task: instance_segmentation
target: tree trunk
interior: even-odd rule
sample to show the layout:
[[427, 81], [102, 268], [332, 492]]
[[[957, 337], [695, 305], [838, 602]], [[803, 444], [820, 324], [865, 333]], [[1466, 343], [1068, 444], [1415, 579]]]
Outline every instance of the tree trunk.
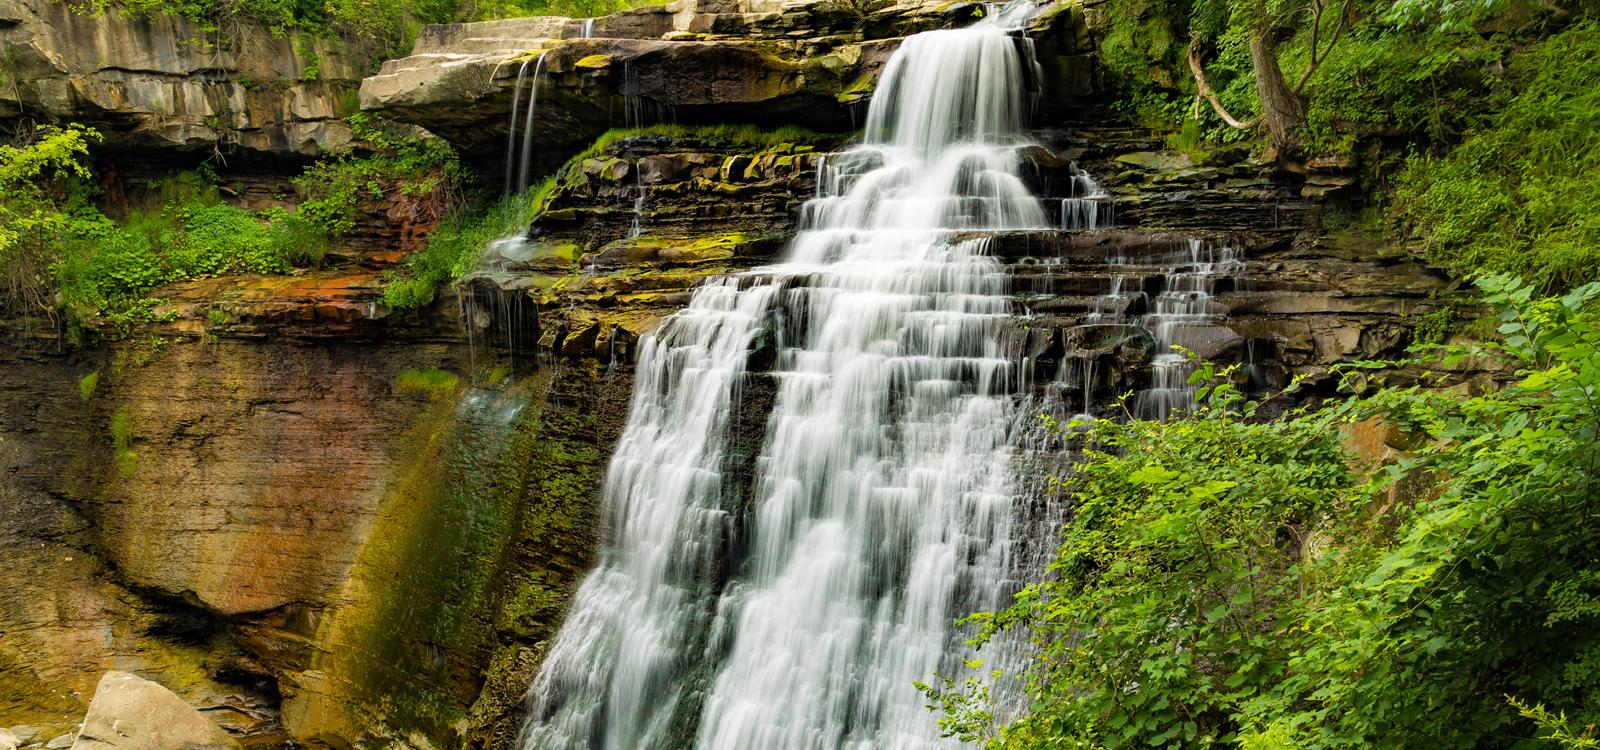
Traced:
[[1251, 35], [1249, 45], [1259, 96], [1262, 106], [1262, 120], [1274, 144], [1283, 152], [1292, 153], [1298, 150], [1300, 143], [1297, 132], [1305, 120], [1304, 104], [1284, 78], [1276, 52], [1276, 45], [1270, 29], [1262, 29]]

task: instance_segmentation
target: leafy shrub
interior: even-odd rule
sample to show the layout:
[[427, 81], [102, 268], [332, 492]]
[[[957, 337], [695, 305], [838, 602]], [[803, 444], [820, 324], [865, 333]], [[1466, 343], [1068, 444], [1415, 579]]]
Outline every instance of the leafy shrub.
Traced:
[[[1227, 382], [1208, 387], [1201, 410], [1167, 423], [1093, 423], [1083, 465], [1065, 481], [1076, 501], [1049, 579], [1025, 590], [1009, 610], [977, 616], [985, 640], [1006, 629], [1028, 633], [1037, 650], [1020, 675], [1032, 710], [999, 729], [980, 689], [951, 686], [930, 691], [948, 710], [946, 729], [997, 749], [1240, 745], [1249, 748], [1509, 747], [1538, 733], [1572, 748], [1593, 740], [1576, 727], [1600, 722], [1600, 541], [1591, 531], [1600, 520], [1600, 462], [1593, 447], [1600, 436], [1600, 325], [1581, 311], [1600, 294], [1600, 284], [1589, 284], [1561, 298], [1537, 299], [1532, 286], [1504, 275], [1482, 278], [1480, 286], [1497, 311], [1503, 343], [1450, 351], [1450, 356], [1493, 357], [1518, 370], [1517, 382], [1466, 400], [1418, 388], [1380, 389], [1366, 397], [1262, 421]], [[1376, 467], [1344, 454], [1341, 431], [1376, 424], [1391, 432], [1387, 442], [1410, 450]]]
[[122, 329], [135, 322], [149, 320], [159, 301], [145, 296], [157, 286], [178, 281], [221, 275], [250, 273], [273, 274], [289, 272], [296, 263], [309, 264], [319, 260], [328, 240], [318, 229], [279, 208], [259, 214], [222, 202], [211, 176], [202, 172], [185, 172], [154, 182], [146, 199], [119, 224], [95, 213], [92, 219], [80, 219], [55, 247], [58, 254], [51, 269], [68, 317], [82, 325], [103, 319]]
[[407, 309], [423, 307], [433, 302], [438, 286], [473, 270], [491, 242], [521, 230], [531, 218], [532, 207], [549, 192], [555, 181], [547, 178], [541, 185], [519, 196], [509, 196], [476, 210], [459, 211], [445, 220], [431, 236], [425, 249], [406, 257], [404, 272], [389, 276], [384, 287], [384, 303], [394, 309]]
[[81, 192], [72, 190], [72, 183], [89, 175], [85, 162], [89, 145], [99, 139], [98, 132], [77, 125], [62, 129], [43, 127], [32, 138], [18, 145], [0, 144], [0, 309], [50, 311], [54, 306], [50, 297], [50, 274], [55, 238], [72, 230], [82, 207]]
[[467, 180], [467, 173], [448, 144], [439, 138], [419, 137], [369, 115], [358, 113], [347, 118], [355, 134], [369, 151], [363, 153], [347, 150], [317, 162], [295, 178], [294, 183], [302, 199], [297, 209], [300, 217], [334, 236], [345, 234], [355, 227], [359, 205], [400, 195], [428, 205], [434, 214], [441, 213], [455, 203], [459, 186]]
[[[1308, 102], [1303, 136], [1311, 153], [1350, 153], [1359, 140], [1378, 132], [1420, 143], [1446, 142], [1460, 136], [1480, 114], [1493, 79], [1492, 70], [1503, 52], [1500, 46], [1474, 34], [1446, 34], [1433, 29], [1417, 31], [1368, 24], [1347, 36], [1307, 86]], [[1310, 38], [1302, 37], [1283, 56], [1287, 69], [1298, 70], [1308, 64]]]

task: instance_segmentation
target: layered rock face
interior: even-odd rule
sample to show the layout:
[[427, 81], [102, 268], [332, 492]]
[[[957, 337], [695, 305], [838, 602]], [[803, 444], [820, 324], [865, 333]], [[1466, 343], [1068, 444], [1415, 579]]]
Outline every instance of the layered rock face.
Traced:
[[51, 0], [4, 0], [0, 2], [0, 43], [7, 51], [3, 85], [0, 89], [0, 119], [25, 118], [46, 122], [65, 121], [88, 124], [102, 131], [107, 149], [130, 152], [146, 149], [211, 153], [312, 156], [349, 144], [352, 135], [342, 119], [355, 111], [354, 88], [360, 77], [359, 62], [338, 45], [319, 39], [291, 40], [248, 25], [233, 26], [225, 32], [209, 33], [173, 15], [142, 19], [112, 11], [88, 16]]
[[[903, 36], [927, 29], [969, 23], [986, 11], [982, 4], [926, 2], [838, 2], [831, 0], [681, 0], [585, 22], [560, 18], [536, 18], [426, 27], [410, 57], [390, 61], [361, 85], [361, 108], [424, 126], [476, 157], [496, 161], [505, 153], [513, 99], [537, 96], [535, 112], [514, 127], [538, 133], [536, 160], [547, 170], [607, 129], [667, 121], [685, 124], [747, 123], [767, 127], [798, 125], [822, 131], [852, 130], [880, 70]], [[1036, 19], [1035, 29], [1048, 40], [1039, 46], [1052, 110], [1096, 91], [1085, 20], [1077, 4], [1062, 4]]]
[[[590, 496], [625, 407], [630, 380], [589, 362], [540, 371], [503, 361], [461, 339], [410, 338], [391, 329], [388, 339], [292, 340], [288, 326], [271, 342], [221, 336], [189, 337], [177, 324], [143, 340], [87, 356], [9, 346], [5, 364], [13, 376], [0, 392], [6, 453], [4, 546], [15, 563], [1, 572], [0, 716], [62, 732], [78, 721], [100, 671], [113, 666], [150, 675], [255, 744], [286, 735], [316, 746], [343, 747], [362, 737], [453, 737], [456, 730], [504, 734], [534, 651], [559, 620], [565, 592], [587, 566], [594, 533]], [[508, 676], [485, 691], [484, 669], [492, 662]]]

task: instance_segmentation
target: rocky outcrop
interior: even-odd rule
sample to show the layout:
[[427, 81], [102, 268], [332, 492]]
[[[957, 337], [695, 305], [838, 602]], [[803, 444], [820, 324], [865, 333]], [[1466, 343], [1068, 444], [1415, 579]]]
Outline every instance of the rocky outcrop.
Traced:
[[[683, 124], [749, 123], [767, 128], [794, 124], [821, 131], [848, 131], [858, 122], [882, 66], [905, 34], [970, 21], [983, 12], [981, 4], [921, 2], [854, 3], [819, 0], [736, 2], [728, 0], [678, 0], [674, 3], [607, 16], [589, 25], [563, 18], [522, 19], [427, 27], [409, 58], [391, 61], [361, 85], [361, 108], [425, 127], [477, 158], [504, 157], [513, 99], [538, 96], [534, 115], [515, 126], [536, 133], [536, 162], [548, 170], [607, 129], [668, 121]], [[1050, 84], [1041, 86], [1054, 106], [1094, 93], [1096, 79], [1078, 4], [1068, 3], [1040, 17], [1034, 29]]]
[[188, 750], [238, 750], [241, 745], [220, 727], [206, 718], [176, 695], [159, 684], [126, 672], [110, 671], [99, 681], [82, 726], [71, 750], [171, 750], [176, 747]]
[[186, 152], [313, 156], [350, 143], [352, 133], [342, 119], [355, 111], [354, 90], [362, 64], [338, 45], [317, 37], [287, 38], [247, 24], [230, 25], [226, 33], [209, 33], [177, 16], [132, 17], [113, 10], [89, 15], [50, 0], [0, 0], [0, 44], [6, 56], [0, 87], [0, 121], [77, 122], [100, 129], [107, 149], [130, 152], [151, 148]]

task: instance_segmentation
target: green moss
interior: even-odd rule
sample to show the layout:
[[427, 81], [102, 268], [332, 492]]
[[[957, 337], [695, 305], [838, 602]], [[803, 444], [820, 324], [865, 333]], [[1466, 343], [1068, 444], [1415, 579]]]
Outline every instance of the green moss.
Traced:
[[569, 165], [603, 154], [620, 142], [633, 138], [658, 137], [701, 141], [710, 146], [733, 147], [755, 151], [771, 150], [783, 144], [796, 144], [813, 145], [832, 143], [842, 138], [845, 134], [826, 134], [795, 126], [785, 126], [775, 129], [765, 129], [751, 125], [736, 125], [690, 126], [674, 124], [660, 124], [637, 128], [624, 128], [608, 130], [592, 144], [569, 161]]
[[109, 427], [113, 442], [114, 456], [118, 470], [123, 478], [131, 478], [137, 470], [137, 455], [132, 448], [133, 432], [130, 407], [124, 404], [116, 410], [111, 417]]
[[575, 67], [589, 69], [603, 69], [611, 64], [612, 59], [609, 55], [599, 54], [584, 57], [574, 63]]
[[78, 382], [78, 387], [80, 395], [86, 401], [92, 398], [98, 386], [99, 380], [99, 371], [97, 370], [82, 377]]
[[421, 395], [433, 400], [438, 400], [447, 396], [454, 392], [459, 382], [459, 376], [435, 367], [424, 370], [407, 370], [397, 375], [394, 385], [395, 391], [401, 393]]

